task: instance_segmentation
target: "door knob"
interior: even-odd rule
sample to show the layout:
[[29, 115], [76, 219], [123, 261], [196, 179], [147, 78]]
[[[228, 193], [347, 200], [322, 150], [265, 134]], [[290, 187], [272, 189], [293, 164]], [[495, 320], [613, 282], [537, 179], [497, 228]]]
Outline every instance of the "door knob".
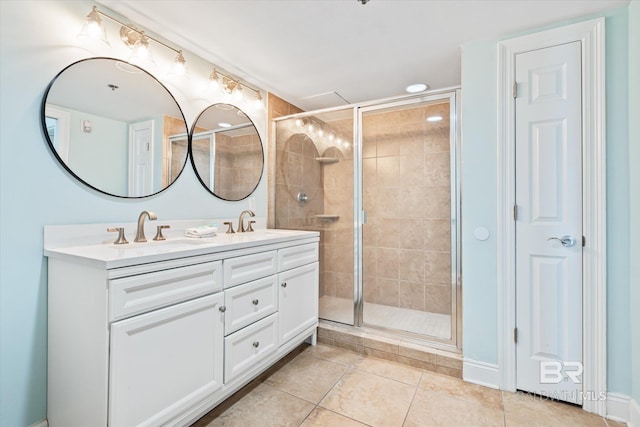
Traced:
[[547, 241], [556, 240], [557, 240], [565, 247], [571, 247], [575, 245], [576, 241], [577, 240], [573, 237], [568, 235], [566, 235], [559, 238], [557, 237], [551, 237], [547, 239]]

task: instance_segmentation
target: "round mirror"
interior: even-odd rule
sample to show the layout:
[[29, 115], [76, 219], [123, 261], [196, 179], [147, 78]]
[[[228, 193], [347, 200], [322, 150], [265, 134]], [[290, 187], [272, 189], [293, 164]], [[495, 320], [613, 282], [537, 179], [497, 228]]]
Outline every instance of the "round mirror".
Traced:
[[256, 127], [244, 112], [234, 106], [227, 104], [214, 104], [205, 109], [197, 118], [191, 130], [191, 160], [195, 171], [200, 181], [211, 193], [219, 198], [230, 201], [239, 201], [249, 196], [256, 188], [261, 178], [264, 164], [263, 147]]
[[119, 60], [110, 58], [91, 58], [76, 62], [65, 68], [55, 77], [46, 90], [42, 106], [41, 120], [45, 136], [56, 157], [71, 174], [85, 184], [100, 192], [119, 197], [145, 197], [158, 193], [171, 185], [183, 170], [188, 153], [188, 129], [180, 107], [169, 91], [156, 79], [141, 68]]

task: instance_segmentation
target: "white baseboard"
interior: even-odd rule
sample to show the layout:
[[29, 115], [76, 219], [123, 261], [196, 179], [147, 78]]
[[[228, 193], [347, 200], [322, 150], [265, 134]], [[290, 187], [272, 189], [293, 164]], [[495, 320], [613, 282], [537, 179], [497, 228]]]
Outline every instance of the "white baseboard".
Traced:
[[606, 410], [606, 418], [616, 421], [623, 422], [627, 422], [629, 415], [629, 406], [630, 400], [629, 396], [619, 393], [609, 392], [607, 393]]
[[627, 423], [628, 427], [640, 427], [640, 403], [634, 399], [629, 400], [629, 417]]
[[48, 423], [47, 419], [45, 419], [40, 421], [39, 421], [29, 426], [30, 427], [48, 427]]
[[499, 370], [497, 365], [465, 358], [463, 358], [463, 379], [468, 382], [499, 390]]

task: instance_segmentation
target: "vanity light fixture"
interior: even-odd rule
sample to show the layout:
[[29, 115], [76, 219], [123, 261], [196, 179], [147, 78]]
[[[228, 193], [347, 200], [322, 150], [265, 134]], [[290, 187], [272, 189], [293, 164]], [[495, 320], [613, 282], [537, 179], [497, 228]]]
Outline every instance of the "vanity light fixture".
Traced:
[[416, 84], [411, 84], [406, 87], [405, 90], [408, 93], [417, 93], [422, 92], [428, 89], [428, 85], [423, 83], [414, 83]]
[[219, 126], [222, 128], [228, 128], [232, 126], [230, 123], [223, 122], [219, 122], [221, 123], [218, 123], [218, 127]]
[[77, 37], [84, 38], [100, 39], [109, 45], [106, 35], [106, 29], [101, 18], [102, 16], [122, 26], [120, 32], [120, 37], [124, 44], [133, 50], [133, 54], [128, 61], [140, 65], [154, 65], [149, 48], [149, 42], [150, 40], [176, 53], [176, 58], [175, 62], [182, 62], [178, 66], [184, 69], [186, 74], [186, 62], [181, 50], [175, 48], [157, 39], [146, 34], [142, 31], [131, 25], [123, 22], [99, 10], [97, 6], [93, 6], [91, 12], [87, 15], [81, 31]]
[[435, 116], [431, 116], [426, 119], [429, 122], [437, 122], [443, 120], [443, 117], [438, 115], [433, 115]]
[[234, 78], [219, 71], [214, 68], [209, 77], [211, 86], [214, 90], [221, 89], [225, 93], [232, 96], [234, 100], [239, 101], [243, 96], [243, 91], [247, 89], [254, 92], [255, 95], [254, 100], [254, 104], [256, 108], [264, 108], [264, 101], [260, 91], [243, 83], [238, 79]]
[[103, 23], [98, 10], [96, 6], [93, 6], [91, 11], [86, 17], [80, 33], [76, 36], [80, 39], [87, 39], [98, 40], [110, 46], [106, 33], [106, 29]]

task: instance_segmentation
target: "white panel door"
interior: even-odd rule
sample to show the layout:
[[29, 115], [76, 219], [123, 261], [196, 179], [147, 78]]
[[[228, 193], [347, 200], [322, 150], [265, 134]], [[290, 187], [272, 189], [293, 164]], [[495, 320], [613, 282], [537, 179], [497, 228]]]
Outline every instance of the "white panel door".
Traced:
[[131, 124], [129, 128], [129, 180], [128, 184], [130, 197], [140, 197], [149, 195], [154, 193], [153, 186], [153, 143], [154, 137], [153, 133], [154, 121], [150, 120]]
[[111, 325], [109, 404], [109, 426], [117, 427], [136, 426], [156, 426], [163, 425], [220, 389], [223, 383], [223, 344], [224, 318], [219, 309], [223, 304], [224, 298], [221, 292], [116, 322]]
[[575, 403], [582, 403], [582, 254], [581, 47], [580, 41], [516, 55], [517, 96], [516, 101], [516, 256], [517, 388], [558, 399]]

